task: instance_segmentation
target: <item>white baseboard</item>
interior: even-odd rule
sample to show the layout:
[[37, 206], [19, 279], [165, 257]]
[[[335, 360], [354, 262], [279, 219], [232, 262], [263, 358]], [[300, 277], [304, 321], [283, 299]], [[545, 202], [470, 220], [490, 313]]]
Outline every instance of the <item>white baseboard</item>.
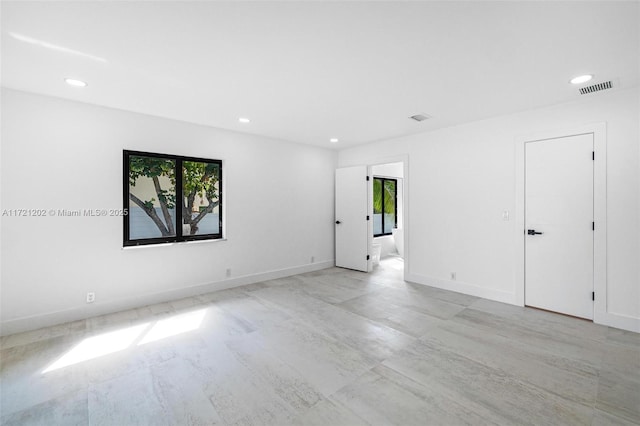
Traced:
[[640, 318], [631, 317], [613, 313], [609, 312], [601, 314], [594, 313], [594, 323], [638, 333], [640, 333]]
[[408, 273], [405, 276], [405, 280], [413, 283], [421, 284], [433, 287], [488, 299], [505, 303], [518, 305], [515, 301], [515, 294], [486, 288], [471, 284], [458, 281], [452, 281], [439, 279], [431, 277]]
[[59, 324], [144, 306], [152, 304], [165, 302], [215, 291], [227, 289], [274, 279], [325, 269], [335, 265], [335, 260], [329, 260], [288, 268], [246, 275], [209, 283], [202, 284], [155, 293], [147, 294], [135, 297], [85, 305], [65, 310], [7, 320], [0, 323], [0, 337], [21, 332], [28, 331]]
[[[451, 281], [413, 274], [405, 274], [405, 281], [429, 286], [470, 295], [518, 306], [523, 306], [516, 299], [516, 294], [489, 289], [474, 285], [457, 281]], [[640, 318], [626, 316], [609, 312], [602, 314], [596, 312], [594, 316], [594, 323], [624, 330], [640, 333]]]

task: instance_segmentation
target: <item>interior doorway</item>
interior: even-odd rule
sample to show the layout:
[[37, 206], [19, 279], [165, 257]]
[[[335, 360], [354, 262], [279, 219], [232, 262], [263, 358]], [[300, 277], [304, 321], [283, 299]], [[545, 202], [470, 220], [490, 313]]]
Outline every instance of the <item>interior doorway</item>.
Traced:
[[[364, 165], [343, 167], [336, 169], [335, 206], [335, 222], [336, 266], [371, 273], [376, 267], [378, 271], [392, 264], [394, 270], [401, 269], [402, 279], [408, 269], [408, 196], [408, 182], [406, 178], [408, 171], [408, 159], [406, 155]], [[380, 187], [388, 186], [386, 215], [382, 217], [385, 203], [382, 197], [374, 215], [374, 178], [378, 178], [376, 185]], [[393, 260], [381, 264], [380, 260], [389, 258]], [[374, 222], [376, 231], [374, 238]]]
[[394, 256], [399, 261], [404, 261], [404, 162], [394, 162], [392, 163], [378, 164], [371, 166], [372, 188], [371, 206], [372, 210], [372, 242], [373, 266], [379, 266], [381, 260]]

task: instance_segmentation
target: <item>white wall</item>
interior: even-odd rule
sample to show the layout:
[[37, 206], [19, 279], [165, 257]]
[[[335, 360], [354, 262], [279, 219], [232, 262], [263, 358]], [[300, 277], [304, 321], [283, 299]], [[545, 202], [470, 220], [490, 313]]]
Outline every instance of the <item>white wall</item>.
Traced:
[[[514, 251], [522, 229], [516, 229], [513, 214], [516, 203], [516, 143], [519, 138], [544, 131], [560, 130], [598, 122], [607, 122], [607, 300], [606, 323], [640, 331], [640, 154], [639, 149], [640, 89], [633, 89], [587, 95], [574, 102], [481, 121], [412, 136], [374, 143], [340, 151], [338, 165], [373, 164], [380, 158], [408, 155], [408, 224], [409, 228], [406, 279], [515, 304], [516, 286], [523, 284], [516, 278]], [[511, 221], [502, 221], [502, 212], [506, 209], [512, 213]], [[457, 272], [457, 281], [450, 280], [450, 272]]]
[[[2, 89], [2, 209], [118, 209], [122, 207], [122, 150], [126, 149], [219, 159], [224, 161], [226, 241], [205, 242], [122, 249], [122, 219], [118, 217], [2, 217], [2, 249], [1, 318], [3, 334], [241, 284], [333, 265], [334, 173], [337, 155], [332, 151], [154, 117]], [[96, 292], [96, 303], [87, 306], [84, 298], [89, 291]], [[231, 267], [231, 280], [224, 274]]]

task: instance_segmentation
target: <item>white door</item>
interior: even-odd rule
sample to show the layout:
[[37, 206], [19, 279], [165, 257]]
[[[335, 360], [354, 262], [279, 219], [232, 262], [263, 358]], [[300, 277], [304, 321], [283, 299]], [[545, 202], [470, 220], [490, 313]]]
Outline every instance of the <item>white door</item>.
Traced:
[[525, 143], [525, 305], [589, 319], [593, 319], [593, 264], [594, 260], [593, 239], [593, 133]]
[[335, 183], [335, 222], [336, 266], [367, 272], [369, 263], [368, 256], [368, 191], [367, 166], [357, 166], [337, 169]]

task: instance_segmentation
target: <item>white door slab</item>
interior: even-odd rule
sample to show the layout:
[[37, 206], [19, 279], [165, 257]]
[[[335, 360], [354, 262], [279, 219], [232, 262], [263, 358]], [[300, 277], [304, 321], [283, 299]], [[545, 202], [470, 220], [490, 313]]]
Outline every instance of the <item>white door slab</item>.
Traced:
[[335, 186], [335, 222], [336, 266], [365, 272], [369, 271], [368, 248], [369, 241], [368, 234], [368, 192], [367, 169], [366, 165], [336, 169]]
[[585, 134], [554, 139], [526, 142], [525, 148], [525, 305], [593, 320], [593, 303], [592, 299], [594, 254], [593, 211], [593, 134]]

